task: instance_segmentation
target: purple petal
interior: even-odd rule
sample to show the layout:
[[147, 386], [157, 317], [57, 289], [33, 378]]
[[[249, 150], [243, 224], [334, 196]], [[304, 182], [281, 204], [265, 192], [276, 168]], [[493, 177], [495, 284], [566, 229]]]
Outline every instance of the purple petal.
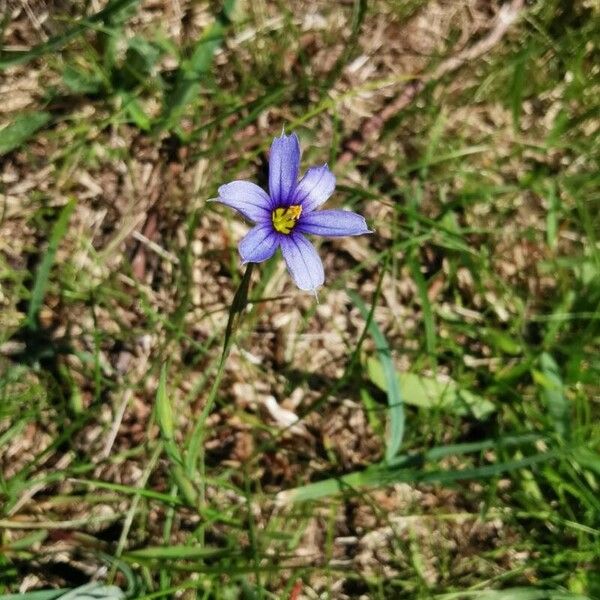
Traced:
[[236, 210], [248, 219], [254, 222], [262, 222], [270, 220], [271, 210], [271, 202], [267, 193], [254, 183], [243, 181], [233, 181], [233, 182], [220, 186], [218, 190], [219, 196], [218, 200], [222, 203]]
[[269, 159], [269, 187], [270, 195], [274, 203], [278, 205], [288, 204], [297, 183], [301, 152], [298, 138], [296, 134], [288, 136], [282, 133], [282, 136], [274, 139], [271, 147]]
[[244, 264], [250, 262], [261, 262], [270, 258], [274, 253], [279, 245], [279, 235], [273, 231], [271, 224], [262, 224], [254, 227], [248, 233], [240, 242], [238, 248]]
[[292, 204], [301, 204], [305, 213], [313, 211], [324, 203], [330, 197], [334, 190], [336, 180], [334, 175], [329, 169], [327, 165], [309, 168], [302, 179], [298, 184], [294, 193]]
[[296, 231], [304, 233], [329, 237], [352, 236], [370, 233], [365, 220], [361, 215], [350, 211], [340, 210], [322, 210], [302, 215], [296, 226]]
[[283, 256], [289, 271], [296, 284], [300, 289], [313, 292], [324, 283], [324, 272], [321, 260], [315, 249], [309, 241], [303, 236], [297, 233], [291, 233], [293, 234], [281, 236], [280, 242]]

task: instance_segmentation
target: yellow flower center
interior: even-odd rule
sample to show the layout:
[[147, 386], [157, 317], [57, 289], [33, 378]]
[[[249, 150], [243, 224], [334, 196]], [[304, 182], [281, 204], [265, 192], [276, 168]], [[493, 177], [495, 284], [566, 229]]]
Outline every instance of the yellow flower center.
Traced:
[[285, 208], [281, 207], [272, 211], [272, 220], [274, 228], [279, 232], [285, 234], [289, 234], [294, 227], [302, 212], [302, 205], [293, 205]]

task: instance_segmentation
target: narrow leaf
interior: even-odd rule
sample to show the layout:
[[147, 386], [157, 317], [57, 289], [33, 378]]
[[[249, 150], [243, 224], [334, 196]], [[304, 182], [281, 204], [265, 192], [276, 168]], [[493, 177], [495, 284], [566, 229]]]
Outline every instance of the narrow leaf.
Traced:
[[148, 131], [151, 127], [151, 120], [144, 110], [136, 97], [132, 94], [126, 91], [122, 90], [119, 94], [123, 102], [123, 107], [132, 121], [134, 122], [137, 127], [144, 131]]
[[233, 341], [232, 336], [248, 303], [248, 295], [250, 287], [252, 271], [254, 267], [254, 263], [248, 263], [241, 281], [235, 293], [229, 312], [225, 333], [221, 361], [225, 360], [229, 347]]
[[156, 399], [156, 417], [162, 437], [164, 441], [164, 448], [172, 466], [172, 475], [184, 497], [188, 504], [194, 505], [197, 499], [197, 493], [192, 483], [186, 474], [183, 467], [183, 457], [174, 439], [174, 430], [172, 409], [166, 388], [166, 365], [162, 365]]
[[[391, 351], [386, 339], [373, 319], [370, 319], [368, 326], [369, 332], [375, 343], [377, 352], [382, 368], [388, 402], [390, 423], [386, 451], [386, 460], [391, 460], [399, 451], [403, 439], [405, 418], [404, 414], [403, 399], [391, 356]], [[350, 290], [348, 294], [362, 314], [365, 319], [369, 320], [369, 311], [360, 297]]]
[[54, 600], [59, 598], [68, 590], [62, 589], [57, 589], [53, 590], [47, 590], [33, 591], [16, 594], [8, 594], [6, 595], [0, 594], [0, 600]]
[[481, 600], [589, 600], [588, 597], [563, 591], [528, 588], [510, 588], [502, 590], [488, 590], [466, 591], [439, 595], [435, 596], [436, 600], [468, 600], [472, 599]]
[[414, 280], [416, 285], [421, 303], [423, 315], [423, 321], [425, 332], [425, 339], [427, 351], [430, 356], [435, 360], [435, 351], [437, 342], [436, 329], [432, 306], [428, 296], [427, 284], [421, 270], [421, 265], [417, 258], [414, 246], [406, 257]]
[[592, 450], [580, 447], [574, 450], [573, 455], [574, 459], [583, 467], [593, 472], [600, 477], [600, 455]]
[[47, 112], [32, 112], [18, 115], [11, 123], [0, 130], [0, 156], [18, 148], [22, 145], [36, 133], [40, 129], [49, 122], [51, 118], [51, 114]]
[[193, 559], [213, 557], [225, 554], [231, 551], [227, 548], [222, 548], [203, 546], [194, 547], [190, 546], [170, 546], [162, 547], [150, 547], [131, 551], [126, 554], [130, 558], [138, 559], [161, 560], [170, 559], [174, 560], [183, 559]]
[[95, 74], [86, 72], [72, 65], [67, 65], [62, 74], [63, 81], [70, 90], [78, 94], [93, 94], [97, 93], [102, 89], [103, 83], [99, 76]]
[[48, 535], [48, 530], [43, 530], [36, 531], [23, 537], [9, 543], [6, 547], [7, 548], [14, 551], [17, 550], [25, 550], [31, 547], [32, 545], [40, 543], [46, 539]]
[[36, 329], [38, 325], [37, 320], [39, 311], [43, 302], [47, 287], [52, 266], [60, 243], [67, 231], [69, 220], [73, 212], [76, 205], [76, 201], [73, 197], [62, 209], [57, 220], [52, 229], [48, 247], [37, 269], [29, 305], [27, 318], [28, 324], [31, 328]]
[[[493, 403], [474, 393], [460, 388], [454, 380], [450, 379], [443, 380], [432, 377], [421, 376], [413, 373], [396, 373], [395, 376], [402, 391], [404, 403], [426, 409], [435, 409], [459, 415], [467, 415], [471, 414], [478, 419], [483, 419], [496, 410]], [[367, 360], [367, 369], [370, 380], [383, 391], [387, 391], [387, 381], [384, 368], [381, 362], [373, 357]]]
[[429, 138], [423, 157], [423, 166], [421, 169], [421, 177], [424, 181], [428, 175], [428, 164], [436, 154], [446, 126], [447, 120], [446, 112], [443, 107], [434, 121], [429, 133]]
[[226, 359], [234, 339], [234, 334], [239, 324], [248, 303], [248, 297], [254, 263], [248, 263], [243, 276], [234, 295], [229, 312], [225, 332], [222, 351], [217, 372], [204, 407], [198, 419], [190, 437], [185, 464], [187, 474], [191, 476], [194, 472], [204, 439], [204, 429], [205, 423], [215, 400], [224, 371]]
[[541, 372], [534, 372], [534, 378], [541, 387], [541, 393], [547, 407], [555, 429], [558, 434], [562, 437], [567, 437], [570, 429], [569, 408], [568, 401], [564, 393], [562, 380], [558, 366], [551, 355], [548, 353], [542, 353], [539, 360]]
[[[365, 487], [380, 487], [400, 483], [427, 483], [450, 484], [461, 481], [478, 480], [516, 471], [555, 459], [560, 455], [556, 452], [547, 452], [530, 456], [523, 459], [457, 470], [425, 470], [416, 457], [405, 457], [401, 464], [383, 464], [368, 468], [363, 471], [351, 473], [340, 477], [328, 479], [303, 486], [278, 494], [277, 501], [281, 504], [286, 504], [319, 499], [347, 491], [352, 491]], [[416, 466], [409, 466], [414, 462]]]
[[207, 74], [212, 66], [214, 55], [223, 42], [225, 29], [230, 20], [230, 15], [234, 4], [233, 0], [227, 0], [225, 6], [212, 25], [198, 41], [189, 59], [183, 61], [178, 72], [174, 87], [165, 100], [162, 118], [159, 125], [159, 129], [169, 129], [177, 125], [185, 109], [198, 95], [202, 80]]
[[557, 191], [555, 181], [549, 181], [546, 186], [546, 198], [548, 205], [548, 209], [546, 217], [546, 239], [550, 248], [555, 249], [558, 243], [558, 212], [560, 205], [560, 197]]
[[99, 583], [90, 583], [74, 589], [59, 597], [62, 600], [120, 600], [126, 597], [121, 589], [115, 586], [106, 586]]
[[105, 8], [97, 13], [80, 21], [70, 29], [63, 33], [53, 37], [47, 41], [32, 48], [26, 51], [8, 51], [0, 52], [0, 71], [12, 66], [25, 63], [47, 54], [55, 53], [71, 41], [88, 30], [99, 24], [106, 23], [116, 14], [138, 3], [141, 0], [113, 0], [107, 4]]
[[481, 477], [492, 477], [504, 472], [515, 470], [554, 458], [556, 454], [552, 453], [538, 454], [516, 461], [486, 465], [479, 467], [450, 471], [433, 470], [427, 471], [424, 467], [429, 463], [435, 463], [448, 456], [459, 456], [494, 449], [533, 444], [541, 438], [533, 433], [496, 440], [492, 439], [477, 442], [436, 447], [422, 454], [397, 456], [392, 462], [372, 466], [364, 470], [302, 486], [279, 493], [276, 499], [280, 504], [284, 504], [314, 500], [363, 487], [378, 487], [400, 482], [430, 482], [447, 483]]
[[164, 363], [161, 368], [156, 400], [156, 417], [163, 439], [167, 442], [173, 441], [174, 433], [172, 409], [167, 395], [166, 386], [166, 366]]
[[509, 90], [513, 122], [513, 127], [516, 132], [520, 129], [520, 121], [523, 101], [523, 96], [526, 79], [526, 66], [528, 63], [529, 53], [526, 48], [518, 57], [514, 64], [513, 75]]
[[183, 504], [182, 501], [175, 497], [151, 490], [135, 488], [121, 484], [112, 483], [96, 480], [72, 479], [73, 482], [88, 485], [96, 488], [109, 490], [131, 495], [138, 495], [145, 498], [158, 501], [168, 505], [173, 505], [178, 506]]

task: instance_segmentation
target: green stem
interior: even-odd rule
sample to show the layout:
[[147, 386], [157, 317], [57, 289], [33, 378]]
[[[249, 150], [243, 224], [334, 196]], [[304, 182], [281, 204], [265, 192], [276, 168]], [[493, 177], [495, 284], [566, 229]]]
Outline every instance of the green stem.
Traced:
[[248, 303], [248, 295], [254, 263], [248, 263], [244, 274], [233, 299], [228, 318], [222, 352], [216, 375], [204, 407], [198, 418], [190, 439], [185, 464], [188, 476], [192, 477], [198, 464], [198, 459], [201, 457], [199, 473], [200, 494], [199, 498], [200, 508], [205, 504], [205, 481], [203, 449], [204, 444], [206, 419], [212, 410], [223, 375], [226, 362], [232, 346], [235, 332], [239, 326], [244, 310]]

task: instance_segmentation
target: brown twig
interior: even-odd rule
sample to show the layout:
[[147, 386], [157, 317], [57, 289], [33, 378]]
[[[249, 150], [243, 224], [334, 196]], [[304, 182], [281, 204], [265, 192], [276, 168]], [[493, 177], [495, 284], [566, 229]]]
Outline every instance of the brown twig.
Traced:
[[346, 140], [344, 144], [344, 150], [337, 161], [346, 164], [357, 155], [363, 147], [367, 140], [372, 139], [383, 127], [387, 121], [409, 105], [427, 84], [457, 70], [467, 62], [475, 60], [491, 50], [503, 38], [523, 7], [525, 0], [511, 0], [500, 8], [494, 20], [494, 25], [486, 36], [469, 47], [443, 61], [432, 71], [410, 81], [401, 89], [398, 95], [377, 114], [370, 117], [363, 122], [358, 132]]

